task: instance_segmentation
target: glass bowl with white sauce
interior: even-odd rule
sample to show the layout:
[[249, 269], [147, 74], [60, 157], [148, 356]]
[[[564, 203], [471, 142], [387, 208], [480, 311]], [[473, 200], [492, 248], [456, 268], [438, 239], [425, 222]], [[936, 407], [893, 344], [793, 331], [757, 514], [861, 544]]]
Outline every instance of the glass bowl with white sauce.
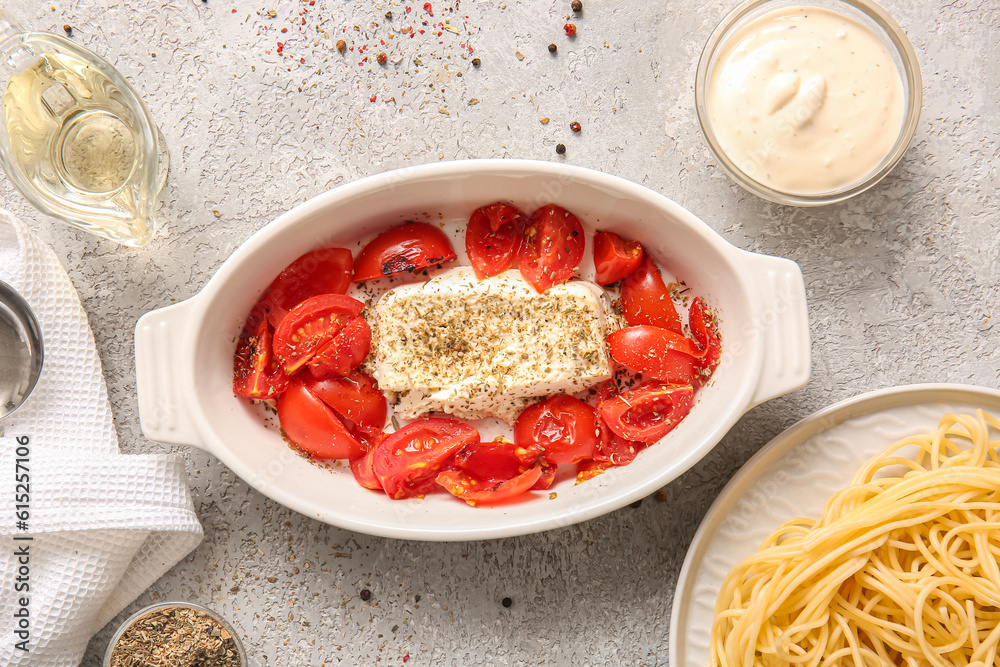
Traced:
[[729, 13], [710, 36], [699, 61], [695, 85], [696, 107], [701, 128], [711, 149], [727, 173], [745, 189], [765, 199], [786, 205], [815, 206], [843, 201], [874, 186], [898, 164], [913, 138], [922, 105], [922, 81], [914, 49], [895, 19], [870, 0], [746, 0]]

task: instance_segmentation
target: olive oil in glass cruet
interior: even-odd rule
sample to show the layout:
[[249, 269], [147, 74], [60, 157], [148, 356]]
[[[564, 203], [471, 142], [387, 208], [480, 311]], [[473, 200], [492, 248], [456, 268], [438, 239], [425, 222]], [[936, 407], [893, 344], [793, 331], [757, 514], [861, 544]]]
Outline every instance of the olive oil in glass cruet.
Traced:
[[0, 10], [0, 61], [5, 79], [3, 121], [0, 125], [0, 162], [12, 183], [29, 202], [44, 213], [91, 232], [126, 245], [144, 245], [152, 239], [157, 229], [155, 210], [158, 195], [165, 182], [169, 162], [164, 140], [139, 96], [126, 79], [103, 58], [58, 35], [42, 32], [22, 32], [5, 10]]

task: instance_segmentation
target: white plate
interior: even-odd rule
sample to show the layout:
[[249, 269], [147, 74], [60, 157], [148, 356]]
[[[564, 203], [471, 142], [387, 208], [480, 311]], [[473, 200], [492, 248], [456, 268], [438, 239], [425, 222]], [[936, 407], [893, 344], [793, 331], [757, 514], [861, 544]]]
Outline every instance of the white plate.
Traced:
[[837, 403], [808, 417], [773, 439], [745, 464], [724, 489], [706, 514], [689, 548], [678, 579], [672, 611], [669, 644], [670, 665], [674, 667], [706, 667], [709, 663], [709, 640], [717, 594], [726, 575], [740, 560], [756, 552], [763, 541], [783, 522], [800, 516], [819, 518], [828, 497], [848, 484], [858, 468], [867, 460], [900, 438], [933, 430], [942, 415], [951, 412], [970, 412], [980, 407], [994, 414], [1000, 413], [1000, 390], [955, 384], [919, 384], [886, 389], [868, 393]]

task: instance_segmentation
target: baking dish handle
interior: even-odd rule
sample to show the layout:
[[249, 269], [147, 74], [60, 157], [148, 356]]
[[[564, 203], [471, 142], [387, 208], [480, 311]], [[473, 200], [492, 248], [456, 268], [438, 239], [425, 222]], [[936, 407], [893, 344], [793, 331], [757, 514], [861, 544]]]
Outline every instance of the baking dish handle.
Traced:
[[804, 279], [800, 268], [793, 260], [745, 252], [744, 257], [751, 285], [757, 296], [757, 307], [752, 324], [762, 339], [763, 361], [757, 387], [750, 402], [752, 407], [800, 388], [808, 382], [811, 372], [811, 356], [809, 326]]
[[191, 386], [192, 379], [183, 377], [184, 373], [182, 361], [186, 356], [182, 348], [187, 328], [193, 321], [191, 314], [193, 299], [147, 313], [138, 320], [135, 333], [136, 373], [140, 425], [145, 437], [160, 443], [188, 445], [204, 449], [204, 445], [193, 423], [187, 417], [189, 411], [185, 405], [183, 388]]

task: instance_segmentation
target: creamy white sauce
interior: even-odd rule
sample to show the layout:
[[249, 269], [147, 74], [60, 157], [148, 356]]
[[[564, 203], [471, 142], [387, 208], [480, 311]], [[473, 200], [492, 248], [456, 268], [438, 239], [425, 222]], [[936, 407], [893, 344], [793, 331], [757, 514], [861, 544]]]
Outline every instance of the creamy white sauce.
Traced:
[[764, 14], [737, 31], [723, 47], [711, 75], [708, 94], [708, 112], [721, 149], [751, 178], [778, 191], [794, 194], [820, 194], [856, 184], [874, 171], [891, 149], [901, 130], [904, 113], [904, 95], [901, 77], [887, 48], [871, 30], [850, 18], [828, 10], [812, 7], [788, 7]]

